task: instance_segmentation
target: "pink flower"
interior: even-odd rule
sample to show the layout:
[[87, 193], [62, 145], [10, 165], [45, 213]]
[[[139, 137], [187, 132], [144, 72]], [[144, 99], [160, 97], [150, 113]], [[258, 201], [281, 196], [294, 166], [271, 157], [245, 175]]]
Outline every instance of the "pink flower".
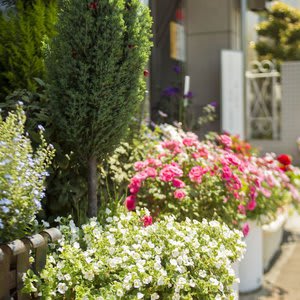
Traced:
[[142, 171], [136, 174], [134, 177], [141, 181], [141, 182], [147, 179], [148, 175], [148, 174], [145, 170], [143, 171]]
[[206, 148], [202, 147], [204, 148], [200, 148], [199, 147], [198, 152], [201, 157], [207, 158], [209, 154], [209, 152]]
[[241, 165], [241, 161], [236, 157], [236, 155], [229, 153], [227, 154], [225, 155], [227, 156], [225, 156], [227, 160], [230, 164], [232, 164], [236, 166], [240, 166]]
[[222, 170], [222, 178], [227, 181], [230, 181], [233, 175], [231, 170], [228, 166], [224, 166]]
[[183, 172], [177, 164], [175, 165], [165, 165], [161, 171], [160, 174], [160, 179], [163, 181], [167, 182], [174, 181], [172, 180], [176, 177], [181, 177], [183, 174]]
[[252, 200], [247, 204], [247, 208], [249, 211], [253, 211], [256, 207], [257, 204], [255, 200], [254, 199]]
[[138, 193], [141, 186], [141, 181], [142, 183], [141, 179], [137, 178], [138, 177], [133, 177], [130, 181], [130, 185], [129, 183], [128, 187], [130, 191], [130, 193], [134, 194]]
[[225, 148], [231, 148], [232, 144], [232, 140], [230, 136], [226, 135], [220, 135], [218, 138], [219, 142], [225, 146]]
[[192, 153], [192, 157], [195, 159], [198, 159], [200, 156], [200, 154], [196, 152], [194, 153]]
[[181, 199], [185, 198], [186, 194], [184, 190], [179, 189], [174, 192], [174, 197], [181, 200]]
[[270, 190], [264, 188], [260, 188], [260, 190], [265, 197], [268, 198], [270, 197], [272, 193], [271, 192]]
[[142, 218], [143, 226], [146, 227], [152, 225], [153, 221], [152, 216], [145, 216]]
[[200, 166], [195, 166], [190, 170], [189, 175], [190, 180], [193, 182], [201, 183], [203, 175], [207, 173], [208, 171], [207, 169]]
[[185, 187], [185, 183], [179, 179], [175, 178], [173, 180], [173, 186], [177, 188], [181, 188]]
[[146, 173], [148, 177], [155, 178], [157, 176], [157, 172], [155, 168], [149, 167], [148, 166], [145, 170]]
[[238, 212], [241, 214], [245, 215], [246, 213], [246, 209], [244, 205], [239, 205], [238, 208]]
[[145, 162], [139, 161], [134, 163], [134, 167], [135, 171], [141, 171], [145, 168], [147, 164]]
[[174, 141], [170, 140], [172, 141], [165, 141], [161, 143], [162, 147], [176, 153], [180, 153], [182, 151], [180, 147], [180, 143], [178, 141]]
[[248, 223], [245, 223], [242, 227], [242, 231], [244, 235], [245, 238], [249, 233], [250, 228]]
[[155, 168], [160, 167], [162, 166], [162, 162], [160, 160], [152, 158], [150, 158], [146, 160], [148, 166], [153, 167]]
[[127, 197], [125, 201], [125, 205], [128, 210], [131, 211], [135, 209], [136, 205], [136, 197], [133, 195], [131, 195]]
[[190, 147], [196, 145], [196, 140], [193, 138], [189, 138], [187, 137], [182, 140], [184, 141], [182, 141], [185, 146], [189, 146]]

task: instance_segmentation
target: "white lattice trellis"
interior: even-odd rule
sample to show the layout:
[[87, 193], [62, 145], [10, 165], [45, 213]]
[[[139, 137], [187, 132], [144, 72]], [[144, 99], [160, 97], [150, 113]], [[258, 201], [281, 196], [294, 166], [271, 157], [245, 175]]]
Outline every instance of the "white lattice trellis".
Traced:
[[254, 61], [251, 65], [251, 70], [246, 72], [247, 121], [247, 134], [248, 138], [280, 139], [280, 102], [281, 98], [280, 85], [280, 73], [276, 71], [274, 64], [269, 61], [261, 61], [263, 62]]

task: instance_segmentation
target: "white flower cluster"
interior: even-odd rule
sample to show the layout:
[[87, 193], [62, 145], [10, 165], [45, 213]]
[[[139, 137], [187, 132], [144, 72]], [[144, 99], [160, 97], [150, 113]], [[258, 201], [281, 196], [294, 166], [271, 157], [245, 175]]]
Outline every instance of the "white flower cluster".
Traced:
[[[94, 219], [82, 227], [82, 231], [74, 228], [72, 220], [69, 227], [61, 226], [65, 237], [61, 240], [57, 251], [48, 257], [46, 268], [42, 272], [39, 279], [30, 272], [25, 277], [25, 290], [29, 291], [38, 290], [45, 299], [104, 299], [235, 299], [232, 287], [235, 278], [231, 263], [241, 258], [245, 247], [240, 231], [230, 230], [226, 225], [213, 221], [209, 222], [205, 220], [201, 222], [188, 220], [180, 223], [175, 221], [173, 217], [168, 217], [147, 227], [143, 227], [142, 217], [148, 212], [142, 211], [135, 213], [122, 213], [118, 216], [111, 217], [109, 225], [103, 227]], [[35, 282], [40, 282], [39, 286], [35, 286]]]

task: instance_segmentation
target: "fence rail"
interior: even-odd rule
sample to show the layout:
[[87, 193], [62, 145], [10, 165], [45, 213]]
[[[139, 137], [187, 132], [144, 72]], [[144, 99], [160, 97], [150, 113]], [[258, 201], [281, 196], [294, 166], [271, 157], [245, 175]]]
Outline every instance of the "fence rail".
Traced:
[[[62, 236], [59, 230], [55, 228], [51, 228], [41, 232], [41, 233], [20, 240], [16, 240], [10, 243], [0, 245], [0, 300], [9, 300], [13, 299], [24, 300], [30, 299], [30, 296], [21, 293], [22, 285], [22, 275], [30, 268], [37, 272], [43, 269], [45, 265], [48, 246], [48, 242], [56, 242]], [[34, 257], [34, 262], [31, 267], [29, 259], [32, 254]], [[30, 256], [30, 251], [32, 252]]]

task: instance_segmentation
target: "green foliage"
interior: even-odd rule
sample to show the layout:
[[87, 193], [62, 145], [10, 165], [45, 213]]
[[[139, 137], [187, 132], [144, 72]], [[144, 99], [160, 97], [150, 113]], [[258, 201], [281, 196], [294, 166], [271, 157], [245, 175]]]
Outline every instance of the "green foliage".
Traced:
[[25, 292], [40, 295], [42, 299], [62, 299], [113, 300], [122, 299], [126, 300], [149, 299], [184, 299], [188, 300], [195, 299], [236, 299], [232, 288], [235, 278], [231, 263], [240, 259], [244, 251], [245, 243], [241, 241], [241, 233], [215, 221], [208, 222], [204, 219], [202, 222], [192, 221], [188, 219], [182, 222], [176, 222], [173, 217], [167, 217], [151, 225], [151, 218], [145, 210], [134, 213], [119, 213], [115, 216], [107, 209], [106, 221], [107, 225], [103, 226], [95, 219], [91, 220], [80, 229], [75, 226], [73, 221], [65, 222], [60, 228], [63, 234], [63, 238], [53, 253], [48, 256], [45, 269], [37, 275], [32, 272], [28, 272], [25, 277]]
[[100, 175], [100, 181], [101, 191], [105, 194], [101, 197], [107, 202], [115, 198], [119, 199], [127, 194], [127, 186], [134, 173], [134, 162], [144, 160], [155, 147], [161, 139], [163, 132], [157, 125], [153, 131], [143, 122], [139, 131], [131, 126], [128, 134], [110, 156], [100, 165], [98, 167]]
[[30, 234], [35, 222], [35, 215], [41, 210], [41, 200], [44, 196], [44, 181], [47, 174], [46, 169], [47, 169], [54, 154], [53, 147], [47, 145], [43, 136], [40, 131], [41, 144], [34, 153], [29, 138], [24, 134], [25, 114], [19, 107], [17, 112], [9, 114], [5, 121], [0, 117], [0, 216], [0, 243], [18, 238], [22, 238], [25, 234]]
[[48, 1], [38, 0], [32, 1], [32, 5], [27, 5], [22, 1], [16, 1], [16, 8], [11, 8], [6, 12], [0, 12], [0, 95], [3, 98], [12, 92], [17, 89], [26, 89], [30, 91], [35, 91], [38, 86], [35, 77], [43, 78], [45, 71], [43, 49], [47, 40], [55, 34], [54, 25], [56, 20], [57, 12], [56, 1]]
[[290, 60], [300, 60], [300, 12], [299, 10], [281, 2], [275, 2], [271, 7], [269, 11], [264, 14], [266, 19], [266, 20], [258, 24], [256, 30], [260, 39], [255, 44], [255, 48], [258, 54], [260, 60], [264, 60], [262, 59], [274, 60], [278, 63]]
[[[84, 162], [93, 155], [100, 159], [113, 150], [126, 130], [128, 124], [139, 102], [143, 99], [145, 86], [143, 78], [143, 69], [148, 59], [151, 42], [149, 41], [150, 35], [151, 21], [148, 8], [141, 4], [139, 0], [126, 1], [122, 0], [107, 0], [91, 2], [88, 6], [86, 1], [77, 0], [63, 1], [57, 29], [59, 34], [53, 39], [47, 63], [50, 87], [49, 94], [53, 105], [52, 110], [56, 123], [60, 140], [66, 149], [72, 149]], [[91, 4], [95, 4], [97, 8], [91, 8]]]

